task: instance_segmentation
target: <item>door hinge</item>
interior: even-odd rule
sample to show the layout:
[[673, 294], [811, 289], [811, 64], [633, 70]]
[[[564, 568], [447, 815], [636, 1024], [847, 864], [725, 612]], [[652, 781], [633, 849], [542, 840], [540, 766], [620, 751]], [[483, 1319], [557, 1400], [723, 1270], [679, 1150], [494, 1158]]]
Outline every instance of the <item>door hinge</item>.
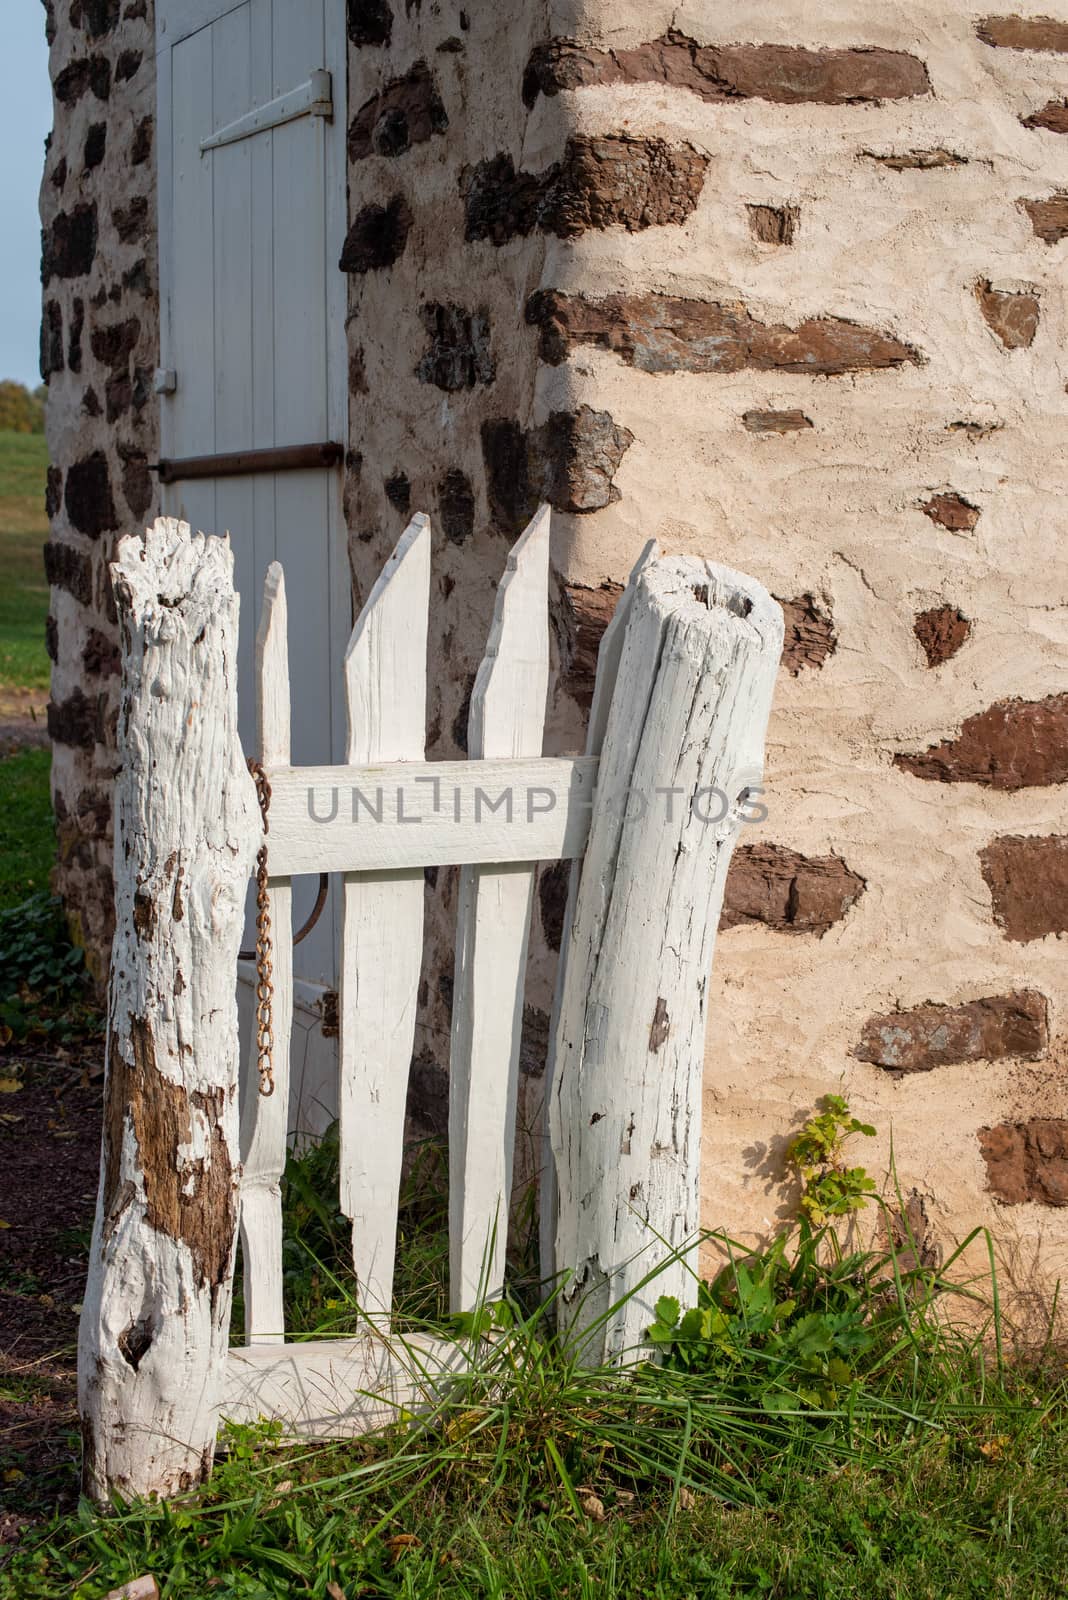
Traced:
[[244, 139], [305, 116], [332, 118], [333, 113], [331, 73], [324, 68], [313, 71], [307, 81], [219, 129], [201, 142], [199, 147], [201, 154]]

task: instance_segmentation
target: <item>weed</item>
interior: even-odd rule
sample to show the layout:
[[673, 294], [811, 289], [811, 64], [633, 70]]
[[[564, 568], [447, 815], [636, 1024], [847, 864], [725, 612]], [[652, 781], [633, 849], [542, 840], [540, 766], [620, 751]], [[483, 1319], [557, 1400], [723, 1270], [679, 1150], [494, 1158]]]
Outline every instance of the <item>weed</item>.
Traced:
[[60, 902], [46, 893], [38, 893], [15, 907], [0, 911], [0, 1043], [40, 1036], [62, 1040], [98, 1031], [100, 1024], [82, 951], [71, 945]]

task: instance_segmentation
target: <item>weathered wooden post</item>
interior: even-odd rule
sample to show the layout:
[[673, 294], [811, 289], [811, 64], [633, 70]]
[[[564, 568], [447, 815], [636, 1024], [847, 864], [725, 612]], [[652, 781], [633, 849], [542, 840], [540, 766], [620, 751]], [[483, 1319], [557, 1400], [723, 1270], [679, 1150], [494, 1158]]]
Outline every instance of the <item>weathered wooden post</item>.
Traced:
[[122, 539], [112, 571], [122, 633], [123, 673], [115, 815], [116, 930], [111, 967], [101, 1177], [79, 1342], [79, 1403], [84, 1441], [83, 1486], [94, 1498], [176, 1492], [200, 1481], [211, 1468], [228, 1337], [238, 1205], [238, 1041], [235, 983], [246, 890], [261, 832], [254, 784], [246, 769], [237, 732], [236, 662], [238, 611], [229, 541], [197, 534], [173, 519], [160, 519], [145, 534]]
[[[557, 1204], [555, 1271], [564, 1277], [560, 1308], [590, 1363], [639, 1352], [659, 1294], [695, 1299], [686, 1261], [699, 1223], [701, 1096], [708, 982], [730, 855], [762, 776], [764, 740], [784, 634], [781, 609], [757, 582], [720, 566], [680, 557], [647, 563], [634, 579], [603, 744], [590, 837], [569, 911], [569, 941], [554, 1016], [549, 1114]], [[641, 1281], [675, 1250], [681, 1254], [646, 1288]]]

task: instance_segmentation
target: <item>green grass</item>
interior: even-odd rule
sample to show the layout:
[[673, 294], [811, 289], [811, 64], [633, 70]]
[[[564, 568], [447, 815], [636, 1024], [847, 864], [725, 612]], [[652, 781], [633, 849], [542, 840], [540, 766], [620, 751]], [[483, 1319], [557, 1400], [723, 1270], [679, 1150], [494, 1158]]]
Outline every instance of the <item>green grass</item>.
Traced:
[[[188, 1595], [270, 1600], [441, 1596], [441, 1600], [639, 1597], [644, 1600], [777, 1596], [777, 1600], [1017, 1600], [1059, 1596], [1068, 1549], [1068, 1397], [1063, 1356], [1050, 1347], [1012, 1366], [985, 1305], [997, 1305], [992, 1282], [964, 1285], [881, 1252], [843, 1253], [833, 1232], [805, 1221], [756, 1257], [735, 1254], [712, 1284], [694, 1287], [689, 1321], [667, 1300], [658, 1305], [660, 1356], [623, 1378], [616, 1369], [585, 1371], [522, 1281], [491, 1341], [479, 1339], [472, 1317], [453, 1327], [473, 1340], [474, 1368], [422, 1419], [346, 1445], [280, 1447], [278, 1425], [230, 1429], [212, 1482], [167, 1504], [131, 1503], [102, 1518], [87, 1506], [30, 1538], [0, 1577], [4, 1600], [94, 1600], [145, 1571], [155, 1574], [165, 1600]], [[284, 1187], [289, 1311], [297, 1331], [348, 1332], [355, 1309], [334, 1191], [336, 1141], [289, 1163]], [[440, 1146], [419, 1152], [402, 1196], [399, 1276], [407, 1321], [443, 1323], [444, 1246]]]
[[0, 760], [0, 909], [16, 905], [31, 895], [48, 888], [51, 868], [55, 858], [55, 836], [49, 789], [51, 754], [48, 749], [26, 748]]
[[49, 533], [44, 508], [47, 449], [43, 435], [0, 432], [0, 639], [0, 685], [39, 689], [48, 688], [50, 666], [44, 644], [44, 629], [48, 608], [48, 588], [43, 571], [42, 549]]

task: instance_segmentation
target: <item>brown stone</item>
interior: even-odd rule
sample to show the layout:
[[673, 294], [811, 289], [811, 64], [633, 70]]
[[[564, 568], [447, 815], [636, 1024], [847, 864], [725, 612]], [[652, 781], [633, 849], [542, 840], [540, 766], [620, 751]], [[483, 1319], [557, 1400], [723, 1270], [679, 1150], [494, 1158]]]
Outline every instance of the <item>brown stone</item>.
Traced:
[[791, 245], [794, 241], [800, 215], [799, 208], [792, 206], [773, 206], [765, 204], [748, 204], [747, 209], [751, 231], [756, 240], [773, 245]]
[[113, 371], [124, 370], [128, 367], [130, 357], [136, 348], [141, 332], [141, 324], [138, 318], [134, 317], [115, 324], [93, 327], [90, 342], [94, 357]]
[[616, 352], [626, 364], [647, 372], [733, 372], [745, 369], [826, 376], [896, 367], [921, 360], [917, 352], [889, 334], [844, 319], [829, 317], [808, 320], [795, 327], [757, 322], [743, 303], [692, 300], [654, 295], [613, 295], [595, 300], [544, 289], [531, 296], [526, 309], [526, 322], [540, 328], [540, 355], [548, 364], [561, 364], [575, 345], [590, 344]]
[[391, 42], [392, 24], [392, 13], [387, 0], [347, 0], [346, 9], [347, 34], [350, 41], [354, 46], [377, 45], [387, 45]]
[[42, 231], [42, 281], [46, 286], [54, 277], [66, 279], [84, 276], [91, 270], [96, 252], [98, 231], [96, 202], [83, 202], [73, 207], [71, 211], [58, 213], [49, 227]]
[[967, 501], [957, 491], [947, 491], [934, 494], [919, 507], [932, 521], [954, 532], [972, 531], [976, 526], [981, 513], [979, 508]]
[[55, 617], [50, 614], [46, 617], [45, 626], [45, 646], [47, 655], [54, 663], [58, 661], [59, 650], [58, 639], [58, 624]]
[[100, 38], [112, 30], [118, 22], [120, 9], [120, 0], [72, 0], [70, 15], [71, 26], [80, 28], [92, 39]]
[[111, 83], [111, 66], [106, 57], [97, 55], [89, 58], [83, 57], [74, 59], [55, 76], [53, 87], [56, 99], [65, 106], [71, 106], [83, 97], [87, 90], [91, 90], [95, 97], [103, 101], [109, 98]]
[[1012, 1059], [1039, 1060], [1047, 1054], [1049, 1041], [1047, 999], [1035, 990], [1024, 990], [953, 1005], [931, 1003], [867, 1019], [855, 1055], [859, 1060], [901, 1073], [925, 1072], [940, 1066], [967, 1062]]
[[390, 80], [383, 89], [360, 107], [349, 126], [347, 146], [349, 160], [354, 163], [371, 155], [394, 157], [448, 129], [448, 119], [436, 85], [426, 61], [421, 59], [403, 76]]
[[1053, 1207], [1068, 1206], [1068, 1119], [1035, 1118], [1023, 1123], [1006, 1123], [980, 1129], [978, 1136], [991, 1192], [1009, 1205], [1031, 1202]]
[[51, 519], [56, 515], [62, 502], [63, 472], [58, 466], [48, 465], [46, 476], [45, 503], [46, 516]]
[[1003, 835], [995, 838], [979, 853], [983, 876], [991, 893], [993, 915], [1005, 938], [1014, 942], [1025, 942], [1068, 931], [1068, 835], [1025, 836]]
[[47, 722], [49, 737], [55, 743], [74, 748], [92, 749], [97, 739], [99, 720], [97, 703], [88, 698], [80, 688], [75, 688], [67, 699], [61, 702], [50, 701], [47, 708]]
[[1032, 344], [1039, 326], [1040, 306], [1038, 294], [1023, 292], [994, 290], [988, 280], [980, 280], [976, 285], [976, 294], [984, 318], [1006, 349], [1026, 348]]
[[410, 510], [411, 500], [411, 484], [407, 476], [403, 473], [396, 473], [384, 482], [384, 494], [389, 503], [407, 517]]
[[1019, 203], [1030, 219], [1034, 233], [1048, 245], [1058, 243], [1068, 235], [1068, 193], [1057, 193], [1043, 200], [1022, 199]]
[[794, 432], [812, 430], [813, 424], [801, 409], [767, 411], [751, 410], [744, 412], [742, 419], [743, 425], [748, 431], [760, 434]]
[[1041, 108], [1027, 116], [1020, 119], [1024, 127], [1030, 129], [1042, 129], [1058, 134], [1068, 134], [1068, 100], [1051, 100]]
[[119, 238], [124, 243], [138, 242], [146, 237], [149, 225], [149, 207], [147, 198], [143, 196], [134, 196], [127, 205], [113, 208], [111, 216]]
[[441, 528], [446, 538], [453, 544], [461, 545], [473, 534], [476, 508], [474, 490], [470, 480], [462, 470], [454, 468], [445, 473], [438, 487], [438, 502]]
[[538, 230], [564, 239], [617, 225], [635, 232], [652, 226], [683, 223], [692, 213], [700, 197], [709, 158], [687, 145], [673, 147], [660, 140], [621, 135], [571, 137], [563, 158], [540, 174], [516, 173], [511, 156], [502, 153], [465, 171], [460, 182], [466, 210], [466, 238], [471, 241], [488, 239], [497, 245]]
[[140, 166], [150, 159], [153, 150], [154, 134], [154, 117], [150, 115], [141, 119], [135, 132], [130, 151], [130, 160], [131, 166]]
[[559, 605], [553, 612], [560, 650], [560, 671], [569, 694], [583, 708], [588, 709], [592, 701], [596, 675], [598, 652], [603, 634], [613, 615], [624, 587], [619, 583], [606, 582], [597, 587], [572, 584], [562, 584]]
[[82, 605], [89, 606], [92, 600], [93, 586], [93, 570], [90, 555], [64, 543], [50, 541], [43, 547], [43, 558], [46, 578], [50, 585], [71, 594]]
[[780, 600], [784, 615], [785, 630], [782, 665], [792, 676], [797, 676], [803, 668], [820, 668], [835, 651], [837, 642], [832, 615], [820, 609], [812, 593], [806, 593], [791, 599]]
[[397, 194], [384, 206], [371, 203], [358, 213], [346, 237], [339, 262], [340, 270], [347, 273], [361, 274], [389, 267], [403, 254], [413, 220], [412, 214], [404, 197]]
[[85, 317], [85, 303], [80, 297], [74, 297], [71, 307], [68, 338], [68, 353], [67, 364], [70, 371], [76, 374], [81, 373], [83, 352], [82, 339]]
[[989, 46], [1019, 50], [1046, 52], [1068, 52], [1068, 23], [1045, 17], [1022, 18], [1017, 15], [989, 16], [976, 23], [976, 31], [980, 39]]
[[65, 509], [73, 527], [91, 538], [98, 538], [102, 533], [119, 527], [111, 489], [107, 459], [102, 451], [98, 450], [82, 460], [71, 465], [67, 471], [64, 501]]
[[141, 66], [143, 59], [142, 52], [135, 50], [124, 50], [118, 57], [115, 65], [114, 76], [116, 83], [128, 81], [135, 77]]
[[864, 157], [891, 171], [899, 172], [909, 170], [925, 171], [959, 167], [968, 164], [968, 158], [949, 151], [942, 147], [929, 149], [918, 149], [900, 153], [883, 154], [866, 150], [861, 153]]
[[532, 107], [539, 93], [548, 95], [589, 85], [654, 82], [685, 89], [708, 101], [759, 99], [781, 104], [815, 103], [848, 104], [906, 98], [929, 93], [931, 87], [925, 64], [912, 54], [871, 47], [815, 50], [770, 44], [702, 45], [674, 29], [659, 39], [628, 49], [603, 51], [559, 37], [536, 47], [523, 77], [524, 102]]
[[728, 875], [719, 930], [724, 931], [739, 925], [759, 923], [781, 932], [822, 936], [834, 924], [841, 920], [865, 889], [867, 883], [838, 856], [807, 857], [777, 844], [742, 845], [735, 852]]
[[102, 163], [106, 149], [107, 127], [105, 123], [97, 123], [90, 126], [86, 136], [83, 152], [83, 166], [85, 171], [92, 171]]
[[429, 340], [428, 348], [416, 366], [416, 374], [421, 382], [434, 385], [448, 392], [457, 392], [492, 383], [496, 369], [492, 353], [489, 315], [484, 307], [470, 312], [460, 305], [431, 303], [421, 308], [420, 315]]
[[369, 390], [365, 368], [365, 354], [362, 346], [357, 346], [350, 351], [348, 363], [348, 385], [350, 394], [367, 394]]
[[1068, 694], [1059, 694], [1038, 701], [1008, 700], [999, 702], [965, 720], [958, 735], [920, 753], [901, 752], [894, 756], [894, 765], [918, 778], [949, 783], [966, 782], [1006, 791], [1064, 783], [1068, 778]]
[[63, 324], [62, 309], [58, 301], [50, 300], [44, 304], [40, 333], [39, 367], [42, 380], [47, 383], [52, 374], [64, 370]]
[[916, 615], [914, 622], [914, 633], [924, 651], [929, 668], [937, 667], [953, 657], [959, 650], [971, 633], [971, 624], [956, 607], [944, 605], [926, 610]]
[[119, 453], [122, 463], [122, 490], [132, 515], [137, 518], [143, 517], [150, 507], [154, 497], [154, 487], [146, 452], [130, 447], [119, 445]]
[[525, 432], [516, 421], [498, 420], [483, 423], [481, 435], [491, 513], [503, 531], [520, 532], [540, 504], [546, 500], [558, 510], [582, 514], [600, 509], [621, 498], [612, 478], [634, 437], [627, 429], [617, 426], [609, 413], [582, 406], [573, 412], [553, 412], [544, 423]]

